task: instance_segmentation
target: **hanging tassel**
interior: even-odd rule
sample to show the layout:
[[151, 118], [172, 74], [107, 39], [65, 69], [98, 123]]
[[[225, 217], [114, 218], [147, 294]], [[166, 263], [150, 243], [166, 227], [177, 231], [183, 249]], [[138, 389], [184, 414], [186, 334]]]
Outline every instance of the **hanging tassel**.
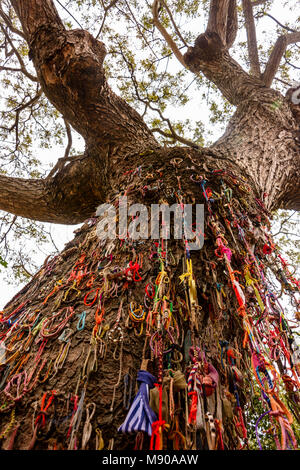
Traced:
[[124, 423], [119, 427], [118, 432], [127, 433], [132, 433], [141, 431], [146, 432], [150, 437], [152, 434], [152, 425], [157, 419], [156, 415], [149, 405], [149, 390], [153, 388], [156, 380], [155, 376], [144, 370], [140, 370], [138, 373], [137, 380], [140, 384], [139, 390], [131, 406]]
[[20, 424], [18, 424], [14, 429], [10, 436], [8, 444], [6, 448], [6, 450], [13, 450], [14, 442], [18, 431], [20, 426]]
[[152, 423], [152, 433], [150, 445], [150, 450], [163, 450], [163, 431], [164, 429], [168, 430], [169, 429], [169, 425], [162, 419], [162, 384], [155, 384], [159, 391], [159, 419], [156, 421]]
[[200, 391], [202, 387], [201, 386], [200, 378], [198, 376], [198, 363], [196, 363], [191, 370], [191, 371], [188, 378], [188, 396], [191, 397], [191, 402], [189, 415], [188, 419], [188, 423], [195, 426], [197, 419], [198, 404], [199, 400], [198, 395], [198, 390]]
[[135, 443], [134, 450], [143, 450], [144, 438], [144, 434], [143, 432], [139, 432], [138, 434], [137, 432]]
[[188, 396], [192, 398], [189, 415], [188, 419], [188, 423], [190, 424], [194, 424], [196, 422], [198, 403], [198, 397], [197, 390], [196, 392], [195, 390], [188, 393]]
[[152, 433], [150, 445], [150, 450], [163, 450], [163, 430], [166, 426], [166, 422], [163, 420], [158, 420], [152, 424]]
[[222, 433], [223, 430], [222, 421], [215, 419], [215, 423], [217, 435], [217, 439], [216, 446], [217, 450], [224, 450], [224, 445]]

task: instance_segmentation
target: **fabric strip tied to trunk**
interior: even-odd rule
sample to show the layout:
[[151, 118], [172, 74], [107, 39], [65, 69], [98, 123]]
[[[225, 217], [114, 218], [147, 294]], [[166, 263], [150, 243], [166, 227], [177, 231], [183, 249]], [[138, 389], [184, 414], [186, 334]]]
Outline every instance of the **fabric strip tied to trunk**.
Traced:
[[146, 432], [150, 437], [152, 434], [152, 423], [157, 421], [157, 416], [151, 408], [149, 404], [149, 395], [150, 389], [154, 388], [156, 379], [152, 374], [144, 370], [140, 370], [138, 373], [137, 380], [140, 384], [138, 392], [131, 406], [124, 423], [119, 427], [118, 431], [124, 433]]

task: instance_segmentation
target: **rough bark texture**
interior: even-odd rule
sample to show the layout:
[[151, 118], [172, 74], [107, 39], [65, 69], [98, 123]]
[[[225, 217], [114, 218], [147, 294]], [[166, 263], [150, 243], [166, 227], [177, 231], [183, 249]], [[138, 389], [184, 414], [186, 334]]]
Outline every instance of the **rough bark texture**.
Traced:
[[[1, 336], [6, 346], [6, 364], [2, 365], [1, 399], [3, 448], [11, 447], [11, 431], [20, 426], [14, 435], [13, 448], [18, 449], [96, 449], [98, 429], [102, 431], [104, 447], [118, 450], [134, 448], [136, 435], [118, 433], [118, 427], [123, 423], [134, 393], [138, 369], [144, 369], [148, 359], [148, 370], [160, 379], [161, 366], [164, 370], [164, 392], [163, 418], [172, 428], [166, 427], [163, 434], [163, 448], [194, 449], [222, 448], [235, 449], [248, 446], [245, 431], [248, 394], [247, 380], [251, 380], [249, 359], [256, 343], [265, 349], [259, 333], [274, 334], [283, 320], [276, 302], [260, 308], [252, 286], [246, 284], [243, 274], [248, 266], [253, 280], [264, 271], [263, 265], [272, 261], [263, 248], [271, 245], [263, 227], [268, 223], [267, 212], [241, 173], [232, 173], [234, 166], [228, 161], [225, 170], [218, 170], [210, 153], [176, 148], [135, 157], [135, 171], [130, 161], [115, 178], [116, 186], [107, 193], [107, 200], [118, 206], [118, 196], [127, 195], [129, 203], [190, 203], [194, 200], [206, 204], [205, 244], [202, 250], [190, 253], [196, 290], [192, 298], [186, 266], [188, 253], [183, 242], [174, 240], [160, 246], [161, 240], [143, 240], [135, 242], [128, 240], [98, 241], [95, 224], [97, 218], [92, 219], [79, 230], [75, 238], [60, 255], [44, 265], [29, 284], [6, 306], [1, 319]], [[193, 365], [191, 348], [200, 348], [196, 355], [201, 381], [215, 370], [212, 389], [202, 384], [203, 395], [198, 397], [198, 407], [201, 411], [196, 424], [188, 423], [187, 413], [191, 413], [191, 397], [187, 393], [187, 381]], [[94, 405], [96, 411], [92, 419], [92, 432], [86, 444], [86, 421]], [[211, 434], [204, 423], [208, 412], [214, 417], [217, 432]], [[291, 332], [285, 322], [280, 339], [287, 348]], [[162, 359], [155, 341], [161, 334], [163, 349], [172, 351]], [[147, 297], [146, 290], [150, 294], [156, 284], [161, 290], [157, 301]], [[234, 292], [236, 285], [245, 297], [245, 311]], [[43, 420], [43, 411], [53, 389], [56, 393]], [[258, 279], [256, 285], [262, 299], [266, 300], [264, 286]], [[151, 405], [158, 415], [157, 396], [151, 394]], [[175, 379], [170, 391], [170, 379], [181, 373], [181, 389]], [[168, 276], [168, 282], [160, 286], [162, 271]], [[144, 436], [143, 449], [149, 449], [149, 438]], [[286, 371], [281, 355], [277, 360], [282, 370]], [[289, 390], [291, 403], [295, 400], [294, 390]], [[222, 252], [218, 240], [227, 244]], [[174, 435], [178, 425], [182, 438]], [[205, 352], [206, 366], [199, 356]], [[57, 311], [60, 317], [51, 323]], [[255, 340], [246, 332], [252, 330]], [[207, 183], [201, 184], [200, 174]], [[144, 310], [142, 322], [138, 317]], [[289, 281], [287, 289], [294, 289]], [[129, 268], [137, 263], [136, 270]], [[234, 365], [229, 361], [234, 356]], [[170, 416], [173, 407], [175, 414]]]
[[13, 178], [0, 175], [0, 179], [2, 198], [2, 209], [20, 216], [41, 221], [68, 224], [76, 224], [81, 222], [92, 214], [96, 204], [102, 202], [105, 196], [106, 185], [105, 174], [102, 167], [101, 158], [101, 151], [98, 151], [96, 155], [88, 152], [81, 156], [74, 157], [74, 161], [69, 162], [64, 169], [51, 178], [42, 179], [29, 179]]
[[[190, 253], [183, 241], [142, 240], [136, 243], [122, 238], [101, 243], [96, 233], [97, 217], [90, 218], [58, 257], [48, 261], [27, 286], [2, 311], [0, 336], [6, 348], [5, 358], [0, 365], [0, 399], [2, 448], [29, 449], [90, 449], [99, 448], [132, 449], [136, 436], [116, 432], [125, 418], [134, 395], [138, 369], [147, 367], [163, 387], [163, 415], [159, 416], [157, 392], [151, 391], [151, 405], [159, 419], [163, 441], [156, 444], [161, 448], [198, 449], [235, 449], [249, 446], [245, 426], [249, 409], [249, 388], [246, 382], [259, 374], [278, 380], [268, 362], [270, 355], [285, 379], [291, 413], [269, 389], [276, 426], [281, 430], [283, 448], [289, 435], [295, 448], [294, 436], [289, 426], [294, 416], [298, 419], [296, 387], [299, 383], [299, 361], [295, 363], [292, 333], [266, 280], [266, 266], [273, 266], [286, 291], [293, 294], [299, 286], [284, 265], [278, 268], [278, 254], [267, 232], [269, 211], [279, 207], [299, 208], [299, 160], [298, 123], [286, 99], [263, 84], [258, 77], [249, 76], [230, 56], [228, 51], [236, 32], [235, 1], [219, 2], [227, 13], [220, 16], [213, 0], [207, 29], [183, 58], [191, 71], [204, 73], [237, 108], [223, 137], [210, 148], [198, 151], [186, 148], [161, 149], [140, 116], [109, 89], [103, 72], [104, 46], [85, 31], [65, 31], [51, 0], [12, 1], [30, 47], [30, 53], [45, 94], [86, 141], [86, 152], [82, 159], [70, 163], [53, 177], [41, 182], [19, 180], [17, 191], [6, 177], [0, 177], [6, 187], [0, 208], [40, 220], [74, 223], [92, 216], [98, 204], [105, 201], [118, 208], [119, 197], [127, 195], [129, 204], [204, 203], [206, 208], [204, 249]], [[145, 450], [150, 444], [148, 436], [143, 436]], [[142, 435], [138, 434], [136, 446], [141, 446]], [[193, 273], [187, 270], [192, 259]], [[213, 420], [214, 429], [209, 427], [209, 419]]]
[[30, 56], [37, 70], [39, 80], [46, 95], [49, 99], [75, 129], [85, 138], [87, 146], [97, 144], [105, 149], [109, 148], [112, 155], [116, 153], [121, 157], [134, 150], [155, 144], [154, 138], [136, 111], [112, 92], [106, 81], [103, 69], [103, 63], [106, 53], [105, 45], [87, 32], [82, 30], [66, 31], [61, 22], [51, 1], [39, 2], [30, 2], [30, 7], [19, 1], [12, 1], [23, 27], [28, 42], [30, 46]]
[[216, 84], [223, 94], [231, 103], [236, 105], [237, 109], [221, 139], [211, 147], [218, 149], [225, 155], [230, 155], [238, 166], [254, 181], [257, 190], [265, 201], [267, 208], [273, 210], [282, 205], [288, 209], [299, 209], [299, 178], [300, 158], [298, 134], [299, 130], [299, 114], [293, 113], [289, 102], [279, 93], [267, 87], [257, 78], [248, 75], [230, 56], [227, 51], [220, 48], [215, 36], [208, 36], [204, 34], [197, 39], [194, 47], [189, 49], [185, 56], [185, 60], [189, 67], [196, 72], [201, 70], [210, 80]]

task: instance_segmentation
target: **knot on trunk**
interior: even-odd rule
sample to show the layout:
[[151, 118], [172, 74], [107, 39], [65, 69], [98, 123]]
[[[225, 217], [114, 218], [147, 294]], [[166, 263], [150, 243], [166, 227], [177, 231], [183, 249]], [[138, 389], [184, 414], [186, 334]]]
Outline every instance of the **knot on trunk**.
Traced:
[[195, 44], [193, 47], [189, 47], [187, 51], [184, 56], [185, 62], [191, 70], [199, 70], [201, 62], [209, 62], [217, 59], [221, 57], [226, 48], [223, 44], [221, 39], [217, 33], [211, 32], [206, 32], [206, 33], [199, 35], [195, 42]]

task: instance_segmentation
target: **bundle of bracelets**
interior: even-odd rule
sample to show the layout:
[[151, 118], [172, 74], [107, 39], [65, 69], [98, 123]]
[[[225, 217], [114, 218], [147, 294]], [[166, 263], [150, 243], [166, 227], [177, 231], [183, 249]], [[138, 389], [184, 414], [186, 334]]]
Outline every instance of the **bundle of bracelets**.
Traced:
[[[112, 240], [100, 240], [97, 236], [97, 217], [93, 217], [88, 227], [77, 231], [73, 246], [48, 262], [30, 282], [25, 293], [15, 297], [0, 314], [0, 409], [1, 417], [0, 440], [2, 448], [86, 450], [99, 449], [192, 450], [263, 449], [266, 435], [275, 449], [297, 449], [296, 423], [299, 418], [299, 354], [293, 331], [299, 319], [299, 282], [270, 234], [269, 216], [262, 202], [241, 177], [228, 170], [209, 169], [198, 175], [195, 162], [186, 162], [186, 157], [169, 161], [176, 172], [171, 175], [159, 165], [139, 165], [138, 170], [125, 174], [116, 191], [109, 195], [117, 208], [118, 198], [125, 195], [133, 202], [144, 201], [156, 194], [156, 201], [178, 204], [183, 211], [186, 203], [200, 203], [205, 205], [204, 246], [198, 250], [192, 249], [188, 239], [165, 238], [132, 240], [125, 234]], [[282, 291], [289, 298], [296, 317], [288, 320], [280, 299]], [[203, 236], [196, 226], [194, 230], [196, 242]], [[193, 197], [188, 189], [193, 185]], [[31, 428], [22, 426], [29, 421]], [[156, 187], [150, 182], [156, 179]]]

